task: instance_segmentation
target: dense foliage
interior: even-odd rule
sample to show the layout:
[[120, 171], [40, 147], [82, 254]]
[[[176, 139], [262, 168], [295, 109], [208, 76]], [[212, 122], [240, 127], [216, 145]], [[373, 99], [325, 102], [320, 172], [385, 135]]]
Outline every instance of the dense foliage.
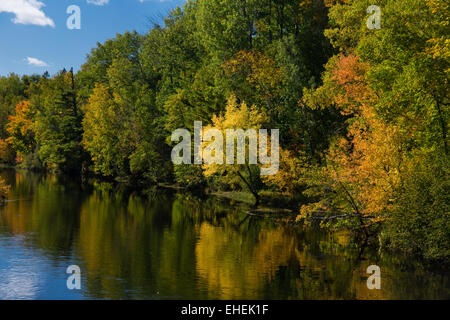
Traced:
[[[262, 189], [302, 200], [297, 221], [305, 222], [319, 220], [326, 224], [337, 221], [340, 226], [379, 232], [382, 241], [393, 248], [435, 259], [448, 259], [450, 238], [448, 188], [448, 81], [450, 68], [449, 27], [449, 5], [443, 0], [190, 0], [181, 8], [174, 9], [165, 20], [164, 26], [156, 25], [145, 35], [129, 31], [93, 48], [80, 72], [62, 71], [51, 78], [48, 74], [18, 77], [14, 74], [0, 78], [0, 156], [4, 162], [59, 172], [92, 172], [100, 176], [141, 182], [145, 184], [174, 183], [191, 188], [250, 191], [257, 200]], [[194, 121], [202, 121], [204, 125], [221, 130], [228, 128], [278, 128], [280, 132], [280, 169], [277, 175], [261, 178], [258, 166], [173, 165], [171, 161], [171, 133], [178, 128], [193, 129]], [[369, 5], [378, 5], [382, 11], [381, 29], [369, 29], [366, 24]]]

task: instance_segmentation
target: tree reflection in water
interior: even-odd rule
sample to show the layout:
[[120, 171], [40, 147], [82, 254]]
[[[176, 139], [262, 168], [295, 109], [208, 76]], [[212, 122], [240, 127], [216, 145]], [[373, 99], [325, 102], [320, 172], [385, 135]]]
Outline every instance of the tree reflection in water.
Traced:
[[[9, 199], [17, 199], [0, 209], [0, 247], [7, 237], [22, 237], [21, 245], [30, 248], [56, 264], [75, 263], [81, 267], [83, 274], [82, 296], [89, 298], [147, 299], [390, 299], [450, 298], [449, 274], [426, 271], [419, 263], [367, 248], [363, 251], [346, 233], [329, 233], [311, 228], [299, 229], [287, 224], [246, 215], [246, 206], [212, 197], [198, 198], [188, 194], [157, 192], [145, 197], [108, 183], [82, 184], [78, 181], [15, 171], [3, 171], [1, 176], [10, 184]], [[366, 267], [374, 263], [381, 267], [381, 290], [369, 290], [366, 285]], [[44, 292], [52, 288], [43, 286], [40, 290]], [[39, 268], [39, 272], [54, 272]]]

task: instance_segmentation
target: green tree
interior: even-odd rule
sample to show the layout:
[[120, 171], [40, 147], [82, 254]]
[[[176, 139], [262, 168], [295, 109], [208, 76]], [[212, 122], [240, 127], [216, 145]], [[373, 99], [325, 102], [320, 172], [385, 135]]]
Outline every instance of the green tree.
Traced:
[[38, 154], [43, 163], [49, 170], [57, 172], [80, 172], [82, 166], [83, 156], [83, 151], [81, 146], [82, 128], [81, 129], [82, 114], [77, 100], [76, 85], [72, 71], [68, 72], [64, 70], [50, 79], [42, 79], [39, 83], [38, 93], [31, 98], [32, 108], [36, 108], [35, 123], [36, 140], [39, 148]]

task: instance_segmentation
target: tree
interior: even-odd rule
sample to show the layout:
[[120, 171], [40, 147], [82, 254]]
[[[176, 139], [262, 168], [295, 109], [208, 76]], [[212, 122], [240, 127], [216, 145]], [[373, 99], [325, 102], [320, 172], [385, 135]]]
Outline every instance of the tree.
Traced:
[[34, 117], [37, 111], [32, 109], [30, 101], [23, 100], [17, 104], [15, 110], [15, 114], [10, 116], [7, 129], [9, 136], [6, 141], [17, 151], [23, 156], [24, 155], [33, 152], [36, 145], [35, 137], [34, 122]]
[[127, 159], [130, 154], [126, 152], [127, 146], [122, 147], [119, 140], [122, 135], [119, 136], [119, 132], [124, 132], [124, 128], [122, 122], [118, 119], [121, 119], [119, 111], [120, 109], [109, 90], [102, 85], [98, 84], [94, 89], [93, 93], [90, 97], [88, 103], [84, 108], [85, 116], [83, 120], [83, 145], [90, 154], [93, 162], [95, 172], [108, 176], [116, 176], [125, 174], [127, 171]]
[[15, 74], [11, 74], [7, 77], [0, 77], [0, 138], [4, 140], [7, 136], [7, 132], [6, 129], [9, 116], [14, 113], [14, 108], [25, 96], [25, 91], [26, 87], [19, 76]]
[[262, 7], [260, 1], [250, 0], [241, 1], [237, 0], [226, 1], [222, 0], [200, 0], [198, 3], [198, 18], [197, 22], [200, 40], [202, 38], [203, 45], [214, 58], [220, 61], [231, 57], [233, 53], [243, 49], [251, 50], [254, 45], [255, 27], [255, 23], [259, 15]]
[[[241, 164], [237, 163], [237, 154], [232, 155], [234, 158], [234, 164], [226, 164], [225, 159], [222, 164], [213, 163], [203, 165], [205, 177], [215, 176], [223, 183], [232, 188], [245, 188], [252, 193], [256, 201], [255, 205], [259, 204], [259, 197], [258, 193], [262, 186], [260, 175], [260, 164], [250, 164], [249, 158], [250, 152], [249, 145], [246, 138], [245, 143], [245, 163]], [[242, 129], [244, 130], [253, 129], [257, 131], [265, 125], [269, 123], [269, 118], [264, 110], [259, 110], [255, 106], [249, 107], [244, 103], [238, 104], [235, 96], [231, 96], [228, 101], [225, 113], [218, 116], [214, 116], [212, 120], [212, 125], [204, 128], [204, 131], [215, 129], [219, 130], [225, 138], [227, 129]], [[214, 142], [220, 143], [218, 140]]]
[[[315, 89], [306, 89], [303, 103], [309, 107], [319, 109], [336, 108], [346, 120], [336, 133], [326, 154], [324, 166], [315, 165], [306, 178], [310, 188], [304, 193], [311, 197], [312, 203], [302, 206], [300, 218], [312, 218], [319, 213], [321, 220], [330, 221], [339, 218], [347, 218], [347, 226], [366, 227], [384, 220], [384, 237], [389, 238], [393, 247], [405, 250], [405, 244], [409, 242], [411, 252], [418, 253], [433, 259], [449, 255], [442, 230], [436, 227], [446, 218], [446, 199], [437, 194], [446, 186], [444, 177], [448, 171], [447, 130], [448, 107], [447, 86], [448, 59], [445, 43], [441, 41], [446, 23], [443, 15], [432, 13], [439, 7], [444, 13], [447, 7], [438, 1], [425, 2], [412, 0], [396, 1], [385, 0], [378, 3], [383, 9], [382, 30], [368, 30], [364, 24], [368, 1], [339, 2], [330, 7], [330, 20], [332, 27], [326, 33], [334, 46], [342, 52], [329, 60], [323, 75], [323, 85]], [[428, 229], [436, 230], [434, 236], [418, 238], [418, 234], [425, 234]], [[426, 197], [417, 196], [418, 185], [428, 192]], [[429, 169], [419, 169], [428, 163], [434, 163]], [[422, 25], [416, 21], [428, 21]]]
[[235, 56], [223, 64], [226, 78], [229, 82], [229, 92], [233, 93], [241, 101], [246, 101], [251, 104], [265, 106], [269, 113], [277, 113], [274, 103], [278, 102], [274, 99], [278, 98], [280, 89], [282, 83], [281, 70], [277, 68], [273, 59], [255, 50], [247, 51], [243, 50], [238, 52]]
[[[360, 225], [367, 225], [371, 222], [379, 222], [390, 209], [392, 195], [400, 183], [400, 172], [404, 157], [403, 153], [404, 143], [397, 127], [386, 123], [378, 116], [373, 108], [376, 97], [366, 84], [365, 77], [369, 65], [360, 62], [356, 56], [352, 55], [342, 56], [333, 64], [334, 68], [323, 86], [332, 92], [335, 105], [342, 114], [349, 116], [347, 132], [344, 137], [337, 136], [326, 157], [326, 167], [316, 169], [316, 173], [310, 176], [310, 188], [306, 195], [318, 197], [320, 201], [301, 207], [302, 218], [317, 213], [347, 214], [356, 218]], [[311, 103], [311, 97], [304, 98]], [[371, 220], [362, 220], [369, 217]], [[317, 92], [322, 93], [323, 88]]]
[[64, 70], [50, 79], [42, 79], [39, 83], [39, 93], [31, 99], [32, 108], [36, 109], [35, 123], [36, 141], [39, 147], [38, 153], [40, 158], [43, 163], [49, 170], [57, 172], [80, 172], [83, 159], [83, 153], [81, 145], [82, 130], [81, 127], [82, 116], [80, 108], [77, 102], [76, 86], [72, 71], [68, 72]]

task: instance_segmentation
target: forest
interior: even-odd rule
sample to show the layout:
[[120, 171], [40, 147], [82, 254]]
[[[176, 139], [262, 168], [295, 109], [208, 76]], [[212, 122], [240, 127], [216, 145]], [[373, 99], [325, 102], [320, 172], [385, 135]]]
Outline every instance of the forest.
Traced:
[[[0, 160], [4, 165], [57, 174], [85, 176], [131, 184], [143, 189], [155, 186], [174, 186], [193, 192], [243, 192], [252, 196], [255, 205], [287, 206], [294, 209], [298, 225], [319, 224], [327, 228], [341, 228], [361, 234], [364, 239], [394, 251], [418, 256], [430, 261], [448, 262], [450, 257], [450, 222], [448, 164], [448, 133], [450, 54], [449, 26], [450, 6], [445, 0], [188, 0], [185, 5], [170, 12], [162, 25], [154, 24], [146, 34], [130, 31], [98, 44], [87, 56], [85, 62], [77, 72], [70, 66], [56, 74], [11, 75], [0, 77]], [[171, 160], [172, 132], [179, 128], [193, 129], [195, 120], [222, 131], [229, 128], [280, 129], [280, 165], [276, 175], [260, 175], [261, 166], [257, 164], [221, 165], [174, 165]], [[381, 28], [368, 28], [367, 20], [371, 17], [366, 8], [376, 4], [381, 10]], [[9, 186], [1, 182], [0, 193], [4, 196]]]

